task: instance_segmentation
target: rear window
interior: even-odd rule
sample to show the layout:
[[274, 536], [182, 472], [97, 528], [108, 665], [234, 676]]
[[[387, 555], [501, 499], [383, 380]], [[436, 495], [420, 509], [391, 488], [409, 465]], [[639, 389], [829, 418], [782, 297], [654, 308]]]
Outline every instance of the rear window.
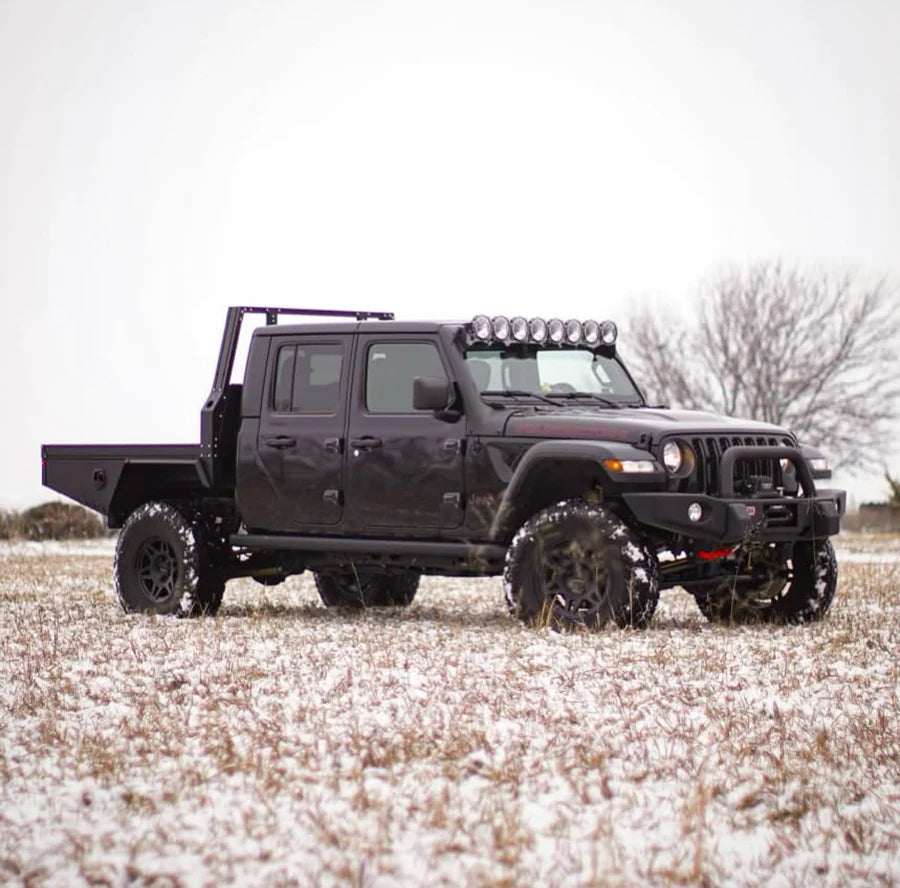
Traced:
[[272, 397], [272, 407], [274, 411], [304, 414], [332, 414], [337, 412], [340, 399], [340, 387], [343, 365], [343, 347], [338, 343], [317, 343], [313, 344], [295, 344], [282, 346], [278, 351]]

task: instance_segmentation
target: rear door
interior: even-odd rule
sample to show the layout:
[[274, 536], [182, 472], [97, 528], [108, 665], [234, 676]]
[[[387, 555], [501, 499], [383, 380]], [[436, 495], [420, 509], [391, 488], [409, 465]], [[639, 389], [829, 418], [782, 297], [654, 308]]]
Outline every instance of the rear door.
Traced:
[[257, 444], [260, 460], [276, 498], [267, 523], [273, 530], [298, 531], [313, 526], [331, 526], [341, 521], [343, 508], [342, 485], [345, 422], [352, 336], [348, 335], [275, 337], [271, 346]]
[[457, 527], [462, 523], [464, 512], [463, 470], [465, 419], [450, 422], [437, 418], [433, 412], [413, 410], [413, 380], [416, 376], [451, 378], [450, 368], [437, 337], [424, 335], [417, 338], [371, 334], [358, 336], [354, 375], [354, 408], [351, 413], [347, 443], [345, 523], [349, 531], [364, 534], [385, 527], [402, 527], [426, 535], [435, 529]]

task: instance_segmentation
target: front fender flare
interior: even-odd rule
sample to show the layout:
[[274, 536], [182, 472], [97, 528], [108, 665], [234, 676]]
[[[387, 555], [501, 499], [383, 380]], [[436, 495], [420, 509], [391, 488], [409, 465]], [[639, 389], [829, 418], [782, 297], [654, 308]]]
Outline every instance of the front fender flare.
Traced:
[[[622, 483], [623, 475], [611, 473], [603, 464], [604, 459], [633, 460], [653, 459], [651, 454], [628, 443], [581, 440], [550, 440], [534, 444], [520, 460], [503, 494], [491, 526], [490, 539], [507, 543], [517, 528], [539, 510], [562, 500], [583, 496], [598, 480], [603, 490], [611, 493]], [[666, 478], [661, 466], [658, 471], [638, 476], [624, 476], [630, 483], [638, 479], [643, 483], [656, 487]]]

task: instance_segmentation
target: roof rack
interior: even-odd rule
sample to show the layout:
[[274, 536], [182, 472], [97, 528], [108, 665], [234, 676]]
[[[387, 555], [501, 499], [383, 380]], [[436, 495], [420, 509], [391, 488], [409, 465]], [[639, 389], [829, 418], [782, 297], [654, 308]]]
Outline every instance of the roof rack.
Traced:
[[265, 314], [267, 325], [277, 324], [278, 315], [336, 317], [354, 318], [359, 321], [371, 319], [384, 320], [394, 320], [394, 312], [379, 312], [355, 310], [316, 309], [296, 308], [272, 308], [243, 306], [241, 307], [233, 307], [230, 311], [237, 310], [241, 315], [248, 314]]
[[230, 377], [242, 321], [244, 314], [265, 314], [266, 326], [277, 324], [279, 315], [334, 317], [352, 318], [361, 321], [372, 319], [389, 321], [394, 319], [393, 312], [376, 312], [357, 310], [314, 309], [304, 308], [286, 308], [251, 306], [232, 306], [227, 309], [226, 323], [219, 354], [213, 388], [213, 392], [223, 391]]

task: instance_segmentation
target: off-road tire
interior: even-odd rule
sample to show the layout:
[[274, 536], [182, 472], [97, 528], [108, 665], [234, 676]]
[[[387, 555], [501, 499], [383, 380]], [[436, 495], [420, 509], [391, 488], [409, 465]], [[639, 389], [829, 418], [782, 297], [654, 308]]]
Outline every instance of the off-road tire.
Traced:
[[323, 603], [327, 607], [367, 608], [372, 607], [403, 607], [411, 604], [416, 594], [421, 576], [417, 571], [406, 571], [402, 573], [388, 573], [367, 569], [349, 569], [340, 571], [315, 573], [314, 578], [317, 590]]
[[503, 579], [507, 603], [513, 614], [530, 625], [550, 625], [556, 628], [584, 627], [597, 630], [612, 621], [621, 627], [644, 628], [653, 617], [659, 598], [659, 569], [655, 554], [637, 532], [608, 510], [581, 500], [565, 501], [537, 513], [517, 532], [507, 552]]
[[[814, 541], [798, 541], [792, 544], [771, 544], [760, 551], [749, 554], [750, 558], [769, 559], [769, 579], [757, 585], [739, 584], [725, 577], [718, 586], [689, 588], [701, 612], [710, 622], [739, 624], [768, 623], [800, 624], [820, 620], [828, 610], [834, 597], [838, 576], [837, 560], [830, 539]], [[748, 553], [738, 552], [736, 570], [747, 569]]]
[[193, 525], [171, 504], [151, 501], [139, 507], [129, 516], [119, 534], [114, 558], [114, 581], [119, 602], [126, 612], [150, 612], [180, 616], [212, 615], [218, 610], [224, 594], [225, 580], [206, 546], [197, 527]]

